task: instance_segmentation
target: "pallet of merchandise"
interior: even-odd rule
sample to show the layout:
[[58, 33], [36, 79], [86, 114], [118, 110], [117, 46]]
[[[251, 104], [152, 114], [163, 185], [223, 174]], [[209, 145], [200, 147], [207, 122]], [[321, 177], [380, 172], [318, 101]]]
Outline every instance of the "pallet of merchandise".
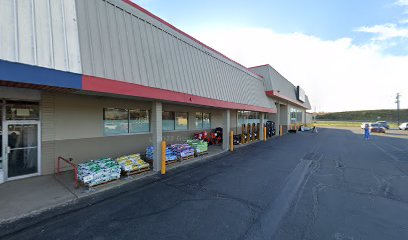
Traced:
[[125, 175], [128, 176], [139, 174], [150, 171], [150, 166], [147, 166], [145, 167], [131, 171], [127, 171], [126, 170]]
[[154, 161], [150, 158], [146, 156], [148, 155], [145, 154], [140, 154], [141, 159], [148, 163], [152, 163]]
[[180, 161], [189, 160], [193, 159], [196, 157], [193, 155], [189, 155], [191, 156], [180, 157]]
[[114, 160], [110, 158], [102, 158], [97, 160], [92, 160], [78, 165], [78, 178], [81, 183], [85, 186], [91, 188], [109, 183], [120, 179], [121, 171], [120, 165]]
[[172, 160], [170, 161], [166, 161], [166, 166], [172, 165], [180, 161], [178, 160]]
[[141, 155], [137, 153], [136, 154], [132, 154], [123, 156], [116, 159], [116, 160], [121, 167], [122, 173], [127, 176], [137, 174], [151, 170], [150, 169], [150, 164], [141, 159]]
[[81, 181], [80, 180], [80, 184], [84, 186], [84, 187], [91, 188], [96, 188], [104, 186], [117, 181], [118, 180], [120, 179], [112, 179], [112, 180], [105, 182], [103, 182], [99, 184], [94, 185], [90, 185]]
[[[175, 163], [181, 161], [178, 159], [174, 160], [166, 160], [166, 165], [170, 165], [175, 164]], [[149, 162], [153, 163], [153, 160], [148, 158], [146, 158], [146, 162], [151, 161]]]

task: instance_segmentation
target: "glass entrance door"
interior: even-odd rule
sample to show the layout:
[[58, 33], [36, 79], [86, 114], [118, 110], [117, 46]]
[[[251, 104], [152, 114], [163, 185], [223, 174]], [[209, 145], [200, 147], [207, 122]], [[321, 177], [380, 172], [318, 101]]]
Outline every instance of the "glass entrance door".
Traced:
[[0, 183], [3, 183], [4, 181], [3, 162], [4, 164], [3, 158], [3, 154], [4, 150], [3, 145], [3, 125], [4, 105], [4, 101], [0, 99]]
[[25, 176], [37, 175], [39, 172], [39, 123], [35, 121], [15, 121], [11, 122], [7, 122], [7, 179], [19, 178]]

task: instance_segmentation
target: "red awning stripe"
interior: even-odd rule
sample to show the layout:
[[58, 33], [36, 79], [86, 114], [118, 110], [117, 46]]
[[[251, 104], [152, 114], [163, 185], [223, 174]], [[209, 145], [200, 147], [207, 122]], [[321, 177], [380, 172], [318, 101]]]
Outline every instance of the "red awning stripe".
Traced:
[[83, 75], [82, 84], [82, 90], [89, 91], [107, 93], [152, 99], [197, 105], [221, 108], [263, 112], [268, 113], [276, 113], [275, 109], [244, 104], [230, 102], [219, 100], [183, 93], [135, 84], [102, 78]]
[[270, 97], [275, 97], [289, 102], [293, 104], [301, 107], [307, 109], [309, 109], [309, 107], [305, 104], [299, 102], [295, 100], [285, 96], [275, 91], [265, 91], [266, 95]]

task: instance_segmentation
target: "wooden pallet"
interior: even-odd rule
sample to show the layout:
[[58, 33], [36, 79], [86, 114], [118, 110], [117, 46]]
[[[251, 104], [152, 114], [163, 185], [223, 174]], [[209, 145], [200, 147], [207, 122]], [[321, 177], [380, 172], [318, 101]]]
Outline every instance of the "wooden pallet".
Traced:
[[143, 173], [144, 172], [150, 171], [150, 166], [146, 166], [148, 167], [144, 167], [144, 168], [131, 171], [125, 172], [125, 175], [128, 176], [139, 174]]
[[90, 188], [96, 188], [112, 183], [120, 179], [113, 179], [113, 180], [99, 184], [91, 186], [89, 186], [89, 185], [82, 182], [80, 183], [84, 186]]
[[206, 152], [199, 152], [195, 153], [196, 158], [197, 157], [202, 156], [208, 154], [208, 151], [204, 151]]
[[149, 158], [148, 159], [144, 153], [142, 156], [141, 154], [141, 159], [147, 163], [152, 164], [153, 162], [153, 160]]
[[193, 155], [185, 157], [180, 157], [180, 159], [181, 161], [194, 159], [196, 157]]
[[175, 164], [176, 163], [180, 161], [178, 160], [173, 160], [171, 161], [166, 161], [166, 166]]

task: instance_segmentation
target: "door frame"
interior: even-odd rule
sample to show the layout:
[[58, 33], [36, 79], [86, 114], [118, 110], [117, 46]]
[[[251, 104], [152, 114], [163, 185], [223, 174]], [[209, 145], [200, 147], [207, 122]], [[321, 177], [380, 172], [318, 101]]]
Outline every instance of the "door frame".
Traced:
[[2, 132], [0, 136], [2, 139], [2, 143], [0, 147], [0, 150], [2, 154], [2, 167], [0, 170], [0, 184], [5, 182], [6, 180], [6, 171], [4, 170], [5, 166], [5, 140], [6, 138], [4, 132], [4, 128], [5, 124], [4, 123], [6, 118], [5, 117], [5, 101], [4, 99], [0, 99], [0, 111], [2, 112], [1, 117], [2, 115], [2, 119], [0, 119], [0, 123], [2, 126]]
[[[21, 179], [42, 175], [41, 174], [41, 124], [40, 120], [12, 120], [8, 121], [4, 121], [3, 124], [3, 180], [6, 181]], [[18, 176], [8, 178], [8, 126], [10, 125], [37, 125], [37, 144], [38, 142], [37, 149], [37, 172], [35, 173]]]

